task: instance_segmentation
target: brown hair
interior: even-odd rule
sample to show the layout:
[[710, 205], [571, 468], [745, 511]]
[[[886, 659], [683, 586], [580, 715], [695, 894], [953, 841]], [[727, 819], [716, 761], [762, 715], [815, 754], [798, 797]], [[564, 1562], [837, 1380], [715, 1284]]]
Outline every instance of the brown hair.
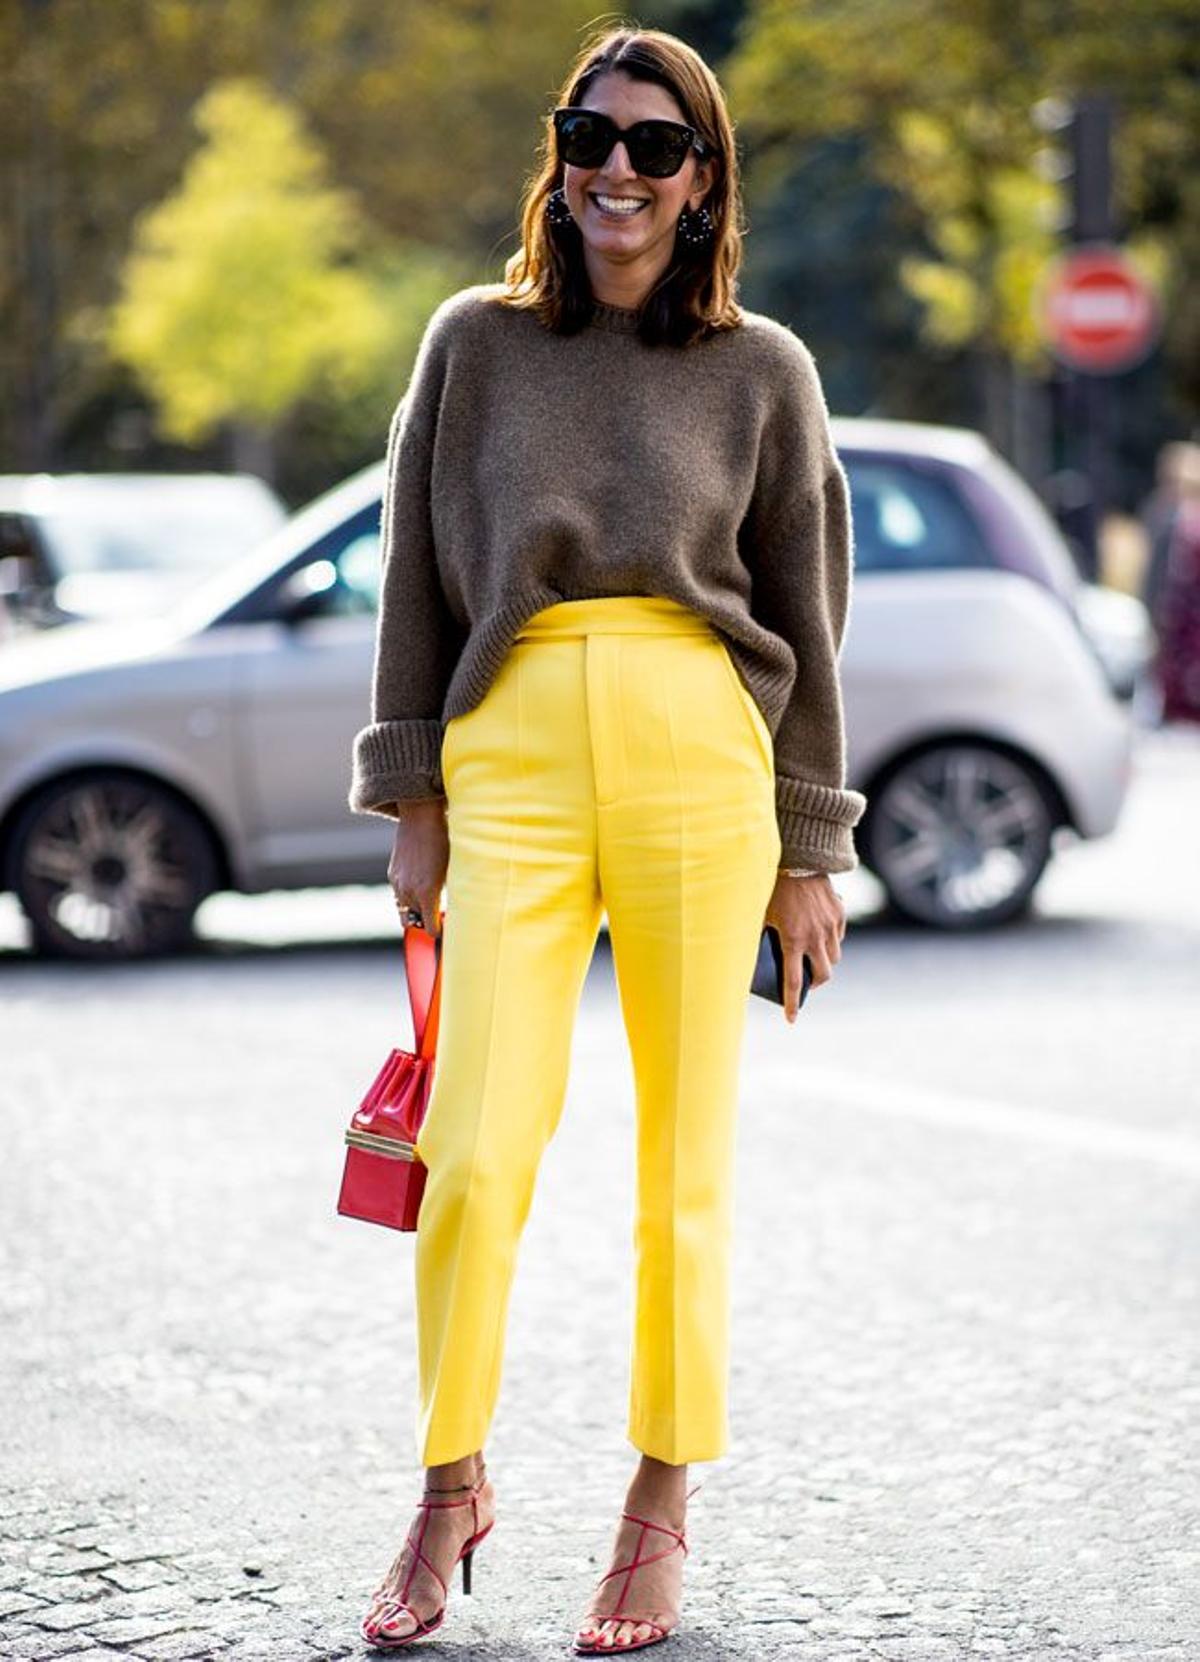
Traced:
[[[682, 345], [740, 325], [743, 316], [735, 298], [735, 279], [742, 260], [742, 205], [733, 127], [719, 82], [699, 53], [677, 37], [660, 30], [623, 27], [598, 31], [584, 43], [563, 84], [555, 108], [580, 103], [594, 79], [613, 70], [664, 86], [678, 102], [686, 120], [708, 144], [714, 159], [714, 179], [705, 202], [714, 223], [713, 238], [693, 250], [678, 237], [673, 258], [641, 307], [638, 332], [646, 343]], [[582, 236], [574, 221], [554, 228], [546, 218], [546, 200], [563, 180], [556, 153], [552, 113], [546, 116], [539, 163], [523, 194], [520, 217], [522, 246], [504, 265], [505, 292], [496, 297], [499, 303], [534, 310], [543, 323], [557, 333], [574, 333], [586, 324], [594, 301], [582, 253]]]

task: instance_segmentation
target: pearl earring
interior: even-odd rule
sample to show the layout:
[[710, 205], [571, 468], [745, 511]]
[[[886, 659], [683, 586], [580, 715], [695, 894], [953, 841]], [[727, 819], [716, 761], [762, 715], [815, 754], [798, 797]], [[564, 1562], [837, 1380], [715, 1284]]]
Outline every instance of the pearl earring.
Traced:
[[677, 220], [677, 234], [691, 247], [701, 247], [713, 237], [714, 224], [707, 206], [703, 206], [694, 212], [685, 208]]
[[545, 213], [550, 224], [554, 226], [561, 226], [574, 223], [574, 219], [566, 200], [564, 191], [559, 187], [552, 191], [546, 199]]

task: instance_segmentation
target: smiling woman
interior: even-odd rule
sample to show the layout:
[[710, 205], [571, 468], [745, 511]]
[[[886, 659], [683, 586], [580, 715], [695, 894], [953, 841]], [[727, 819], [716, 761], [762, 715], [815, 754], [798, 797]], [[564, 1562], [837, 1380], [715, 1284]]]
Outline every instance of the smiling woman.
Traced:
[[[651, 270], [653, 279], [670, 261], [682, 213], [697, 214], [715, 172], [707, 145], [683, 119], [677, 102], [663, 87], [645, 84], [621, 71], [601, 76], [586, 96], [592, 101], [585, 108], [555, 111], [555, 127], [559, 151], [564, 160], [563, 194], [573, 217], [595, 221], [597, 236], [584, 235], [584, 258], [594, 296], [605, 303], [626, 307], [641, 302]], [[620, 240], [614, 242], [604, 234], [621, 223]], [[636, 235], [624, 233], [637, 219]]]
[[662, 31], [616, 29], [587, 44], [546, 124], [544, 158], [522, 206], [523, 243], [500, 284], [476, 284], [446, 299], [431, 319], [389, 433], [372, 722], [356, 736], [350, 807], [398, 821], [388, 875], [402, 916], [437, 933], [446, 889], [438, 1059], [416, 1155], [428, 1166], [415, 1239], [418, 1362], [417, 1447], [428, 1481], [407, 1540], [378, 1588], [360, 1631], [382, 1649], [409, 1642], [441, 1625], [452, 1567], [470, 1564], [496, 1513], [482, 1448], [499, 1392], [507, 1302], [539, 1162], [563, 1107], [574, 1019], [602, 916], [607, 916], [637, 1097], [636, 1307], [627, 1432], [639, 1455], [611, 1552], [573, 1641], [578, 1652], [641, 1647], [664, 1640], [679, 1622], [689, 1462], [716, 1459], [727, 1446], [731, 1193], [738, 1059], [763, 925], [775, 926], [783, 947], [785, 1016], [795, 1020], [806, 955], [819, 987], [839, 957], [846, 913], [828, 878], [857, 864], [851, 832], [867, 803], [847, 786], [838, 655], [848, 615], [851, 567], [850, 501], [813, 355], [786, 326], [737, 304], [740, 203], [732, 128], [717, 79], [691, 47]]
[[583, 54], [549, 120], [541, 167], [529, 184], [522, 209], [522, 247], [505, 268], [510, 304], [532, 306], [548, 326], [565, 333], [583, 325], [594, 302], [636, 312], [644, 341], [683, 344], [739, 322], [734, 286], [742, 255], [742, 209], [732, 126], [715, 78], [698, 56], [658, 31], [619, 31]]

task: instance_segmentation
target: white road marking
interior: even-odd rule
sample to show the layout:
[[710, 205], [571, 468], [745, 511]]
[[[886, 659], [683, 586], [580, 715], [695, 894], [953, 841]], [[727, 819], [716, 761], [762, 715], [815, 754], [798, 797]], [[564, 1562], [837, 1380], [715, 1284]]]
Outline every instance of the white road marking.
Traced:
[[1200, 1177], [1200, 1139], [1163, 1131], [1146, 1130], [1042, 1107], [1024, 1107], [1007, 1101], [982, 1099], [800, 1063], [793, 1065], [771, 1064], [747, 1068], [745, 1092], [750, 1094], [763, 1084], [795, 1095], [800, 1106], [813, 1097], [846, 1108], [1020, 1140], [1043, 1143], [1112, 1159], [1132, 1159], [1156, 1165], [1183, 1176]]

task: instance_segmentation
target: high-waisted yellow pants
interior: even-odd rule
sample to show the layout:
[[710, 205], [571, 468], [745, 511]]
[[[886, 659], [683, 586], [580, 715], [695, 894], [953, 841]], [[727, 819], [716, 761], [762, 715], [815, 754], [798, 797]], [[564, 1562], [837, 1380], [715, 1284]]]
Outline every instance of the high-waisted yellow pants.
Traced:
[[424, 1466], [449, 1462], [483, 1447], [498, 1394], [510, 1289], [541, 1156], [562, 1115], [574, 1021], [603, 913], [607, 916], [619, 996], [633, 1063], [637, 1115], [636, 1286], [628, 1438], [642, 1452], [674, 1464], [717, 1458], [728, 1446], [727, 1381], [734, 1136], [740, 1050], [753, 967], [780, 856], [771, 732], [721, 638], [701, 615], [662, 596], [566, 600], [537, 613], [520, 632], [481, 703], [446, 724], [442, 752], [449, 834], [440, 1021], [433, 1089], [416, 1149], [428, 1169], [415, 1243], [419, 1386], [417, 1456]]

